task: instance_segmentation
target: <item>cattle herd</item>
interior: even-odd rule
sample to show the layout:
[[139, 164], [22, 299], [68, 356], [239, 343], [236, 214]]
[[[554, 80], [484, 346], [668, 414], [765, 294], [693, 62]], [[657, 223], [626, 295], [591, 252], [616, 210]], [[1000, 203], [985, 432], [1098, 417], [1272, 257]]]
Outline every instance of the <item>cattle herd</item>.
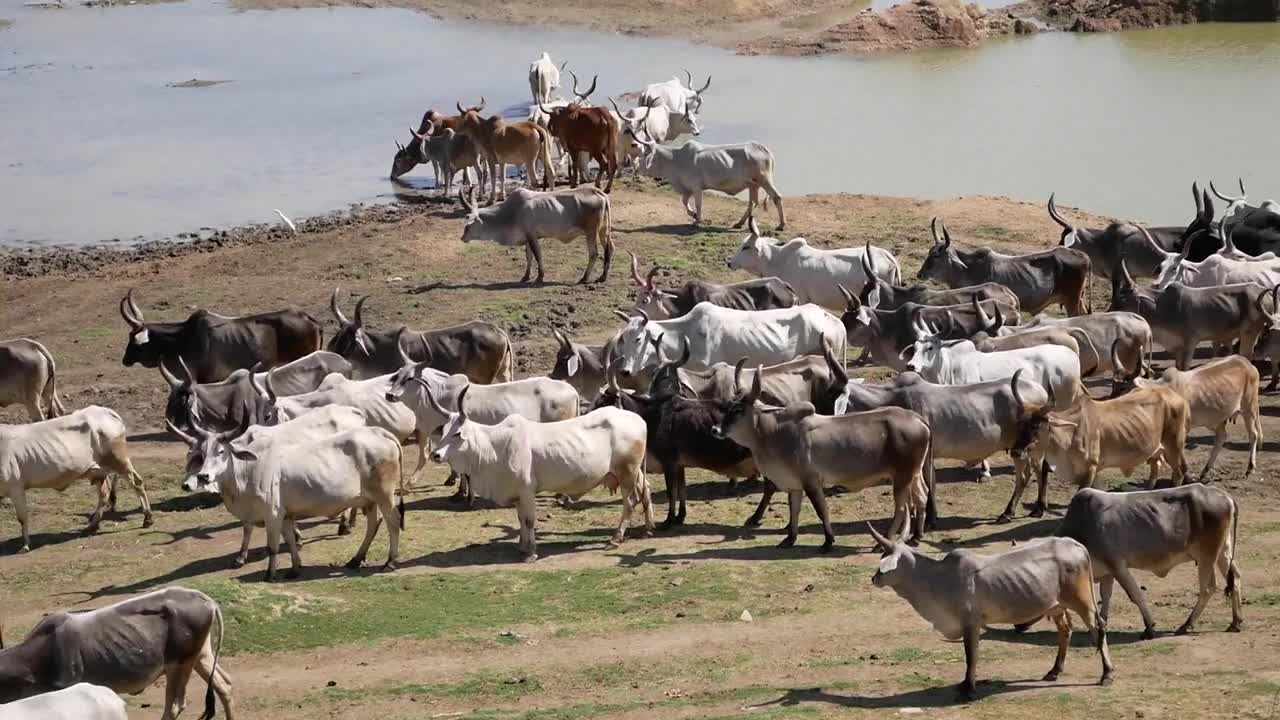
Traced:
[[[597, 165], [596, 186], [628, 167], [667, 181], [697, 224], [704, 190], [751, 194], [741, 219], [749, 232], [726, 263], [760, 278], [726, 285], [697, 280], [665, 288], [631, 256], [636, 305], [618, 312], [623, 324], [604, 345], [583, 345], [553, 326], [558, 354], [546, 377], [514, 379], [512, 345], [504, 330], [481, 320], [436, 330], [368, 327], [363, 296], [348, 318], [334, 289], [329, 309], [339, 328], [325, 343], [320, 321], [298, 308], [230, 318], [201, 309], [182, 321], [148, 322], [132, 290], [119, 303], [129, 336], [122, 364], [157, 369], [170, 391], [163, 422], [187, 447], [184, 490], [217, 493], [244, 530], [235, 567], [245, 564], [254, 527], [266, 528], [267, 580], [276, 580], [279, 543], [288, 544], [291, 578], [301, 569], [298, 520], [336, 518], [344, 535], [363, 511], [366, 533], [347, 566], [359, 568], [383, 522], [391, 538], [385, 569], [396, 569], [405, 497], [429, 459], [450, 466], [460, 500], [478, 496], [517, 510], [522, 559], [537, 560], [536, 495], [582, 496], [602, 484], [622, 495], [615, 543], [622, 543], [638, 504], [646, 532], [655, 528], [647, 473], [663, 473], [669, 506], [663, 530], [686, 522], [686, 470], [705, 469], [735, 480], [762, 476], [766, 491], [746, 525], [758, 525], [775, 490], [787, 493], [790, 515], [782, 548], [796, 544], [802, 500], [807, 497], [822, 523], [824, 552], [836, 543], [824, 490], [892, 485], [892, 521], [886, 534], [869, 529], [882, 554], [873, 582], [902, 596], [946, 638], [964, 641], [967, 669], [960, 694], [973, 695], [979, 635], [986, 624], [1028, 625], [1049, 616], [1058, 630], [1058, 652], [1047, 681], [1061, 671], [1076, 614], [1094, 638], [1107, 684], [1114, 673], [1105, 635], [1108, 604], [1116, 581], [1141, 611], [1146, 638], [1155, 627], [1133, 570], [1164, 574], [1188, 560], [1199, 567], [1199, 597], [1179, 633], [1190, 630], [1223, 577], [1235, 632], [1241, 628], [1242, 581], [1235, 563], [1239, 507], [1223, 489], [1186, 481], [1185, 443], [1190, 428], [1212, 428], [1216, 438], [1200, 482], [1218, 459], [1228, 424], [1239, 420], [1251, 442], [1246, 477], [1254, 472], [1260, 435], [1258, 356], [1271, 358], [1273, 390], [1280, 353], [1280, 207], [1194, 187], [1196, 214], [1188, 226], [1151, 228], [1119, 222], [1095, 229], [1071, 224], [1049, 199], [1049, 215], [1063, 230], [1058, 247], [1016, 256], [957, 245], [942, 222], [917, 277], [935, 285], [906, 285], [894, 254], [871, 245], [833, 250], [765, 236], [754, 219], [754, 205], [773, 202], [782, 228], [783, 203], [772, 183], [773, 154], [759, 143], [665, 145], [683, 133], [697, 134], [704, 91], [677, 79], [648, 86], [626, 113], [588, 105], [598, 80], [568, 102], [555, 99], [561, 71], [545, 53], [530, 67], [531, 120], [481, 117], [483, 102], [449, 117], [429, 110], [408, 147], [397, 145], [392, 176], [429, 162], [446, 193], [461, 170], [467, 214], [462, 240], [482, 239], [526, 248], [525, 281], [544, 279], [540, 240], [588, 237], [587, 282], [602, 245], [604, 281], [612, 260], [609, 189], [507, 190], [506, 163], [523, 165], [530, 185], [553, 186], [558, 156], [575, 186]], [[171, 587], [90, 612], [50, 614], [20, 643], [0, 654], [0, 718], [124, 718], [117, 693], [135, 693], [166, 676], [165, 720], [177, 717], [192, 670], [208, 682], [203, 718], [213, 717], [216, 697], [232, 719], [230, 680], [218, 663], [222, 626], [217, 603], [195, 591]], [[146, 489], [129, 459], [125, 424], [116, 412], [96, 405], [68, 412], [58, 398], [55, 359], [41, 343], [21, 338], [0, 344], [0, 404], [26, 404], [31, 423], [0, 426], [0, 492], [17, 511], [23, 552], [30, 551], [28, 490], [63, 489], [86, 477], [98, 491], [89, 531], [115, 501], [115, 478], [128, 479], [152, 524]], [[1011, 521], [1034, 474], [1040, 488], [1030, 516], [1044, 515], [1049, 472], [1079, 486], [1055, 535], [990, 557], [959, 549], [935, 558], [915, 548], [937, 519], [934, 465], [939, 458], [979, 466], [1007, 451], [1015, 465], [1015, 491], [997, 521]], [[1149, 468], [1145, 492], [1092, 490], [1099, 470]], [[892, 382], [872, 384], [848, 377], [846, 348], [862, 349], [854, 363], [885, 366], [900, 373]], [[1112, 283], [1110, 308], [1090, 307], [1092, 278]], [[1193, 367], [1194, 350], [1207, 341], [1221, 357]], [[1083, 381], [1110, 377], [1109, 397], [1099, 400]], [[1157, 374], [1151, 362], [1158, 345], [1175, 365]], [[404, 479], [402, 451], [417, 449], [414, 472]], [[1170, 468], [1172, 488], [1154, 489], [1164, 467]], [[1214, 197], [1229, 204], [1215, 225]], [[491, 206], [479, 206], [486, 177]], [[1066, 318], [1040, 314], [1056, 304]]]

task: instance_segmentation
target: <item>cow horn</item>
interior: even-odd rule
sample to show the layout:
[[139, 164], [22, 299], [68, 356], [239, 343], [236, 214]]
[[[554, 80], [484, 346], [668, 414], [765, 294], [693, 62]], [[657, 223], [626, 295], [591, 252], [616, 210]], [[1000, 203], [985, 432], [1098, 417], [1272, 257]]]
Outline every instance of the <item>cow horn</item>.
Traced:
[[1202, 191], [1203, 208], [1204, 206], [1202, 222], [1207, 226], [1211, 223], [1216, 212], [1214, 206], [1213, 201], [1208, 191]]
[[655, 289], [654, 280], [655, 277], [661, 269], [660, 265], [656, 264], [647, 272], [645, 279], [646, 286], [651, 291]]
[[193, 393], [188, 400], [188, 414], [190, 423], [197, 436], [202, 439], [207, 439], [212, 433], [199, 421], [198, 402], [198, 397]]
[[949, 232], [945, 224], [945, 221], [940, 222], [942, 234], [944, 239], [944, 248], [948, 248], [951, 246], [952, 242]]
[[689, 362], [691, 355], [691, 349], [687, 337], [682, 338], [682, 353], [675, 365], [676, 369], [682, 367]]
[[633, 251], [628, 250], [627, 252], [631, 257], [631, 271], [634, 283], [641, 287], [645, 287], [646, 284], [640, 274], [638, 258]]
[[656, 335], [649, 335], [647, 339], [649, 343], [653, 346], [656, 358], [660, 364], [665, 362], [662, 351], [662, 343], [665, 337], [665, 333], [660, 333]]
[[195, 382], [195, 377], [186, 362], [183, 356], [179, 355], [178, 358], [179, 364], [186, 378], [185, 383], [190, 384]]
[[140, 325], [131, 315], [128, 308], [126, 299], [122, 297], [119, 304], [119, 310], [122, 317], [130, 327], [132, 329], [137, 329]]
[[561, 347], [567, 350], [571, 348], [571, 344], [566, 335], [561, 332], [558, 327], [553, 325], [552, 328], [553, 335]]
[[611, 343], [606, 349], [604, 361], [606, 387], [612, 392], [619, 395], [622, 391], [617, 379], [617, 360]]
[[165, 425], [169, 432], [177, 436], [185, 443], [190, 446], [198, 444], [199, 440], [196, 438], [182, 431], [168, 419], [165, 419]]
[[1234, 254], [1235, 248], [1232, 237], [1233, 231], [1227, 223], [1228, 216], [1225, 213], [1219, 222], [1219, 234], [1223, 243], [1223, 248], [1219, 252], [1224, 254], [1229, 253]]
[[830, 345], [824, 332], [821, 338], [821, 351], [828, 365], [836, 385], [843, 386], [848, 384], [849, 379], [842, 362], [835, 357]]
[[758, 224], [755, 219], [753, 214], [750, 214], [748, 220], [748, 226], [751, 238], [754, 239], [762, 237]]
[[749, 359], [745, 356], [737, 361], [734, 368], [733, 383], [735, 393], [741, 391], [740, 377], [745, 364]]
[[395, 343], [403, 365], [408, 366], [416, 363], [406, 351], [402, 343], [403, 337], [408, 328], [403, 325], [398, 328], [395, 338]]
[[457, 101], [456, 104], [457, 109], [460, 116], [461, 115], [466, 114], [467, 111], [461, 106], [460, 101]]
[[838, 289], [845, 298], [846, 300], [846, 312], [856, 312], [861, 306], [859, 299], [855, 296], [842, 284], [837, 284]]
[[869, 239], [865, 242], [864, 255], [864, 262], [866, 266], [867, 273], [869, 281], [877, 279], [874, 254]]
[[877, 531], [869, 521], [867, 525], [869, 532], [880, 549], [887, 552], [893, 548], [893, 543]]
[[459, 199], [468, 213], [475, 213], [477, 210], [470, 193], [469, 193], [461, 189], [459, 191]]
[[608, 99], [618, 116], [621, 117], [623, 116], [623, 113], [615, 102], [613, 97], [609, 97]]
[[458, 414], [463, 421], [468, 420], [468, 415], [465, 406], [465, 398], [471, 386], [469, 383], [459, 392], [456, 402], [458, 410]]
[[[1276, 285], [1271, 290], [1264, 289], [1259, 293], [1255, 299], [1255, 303], [1259, 311], [1263, 314], [1268, 316], [1277, 312], [1280, 308], [1275, 304], [1278, 296], [1280, 296], [1280, 285]], [[1264, 305], [1264, 299], [1269, 295], [1273, 298], [1273, 311], [1267, 311]]]
[[240, 419], [238, 425], [235, 429], [218, 434], [218, 439], [223, 442], [229, 443], [235, 440], [247, 432], [252, 423], [252, 418], [249, 412], [246, 411], [241, 413]]
[[552, 112], [546, 108], [541, 100], [538, 100], [538, 107], [541, 112], [549, 116], [552, 115]]
[[629, 323], [633, 316], [629, 315], [625, 311], [615, 309], [613, 313], [625, 321]]
[[643, 319], [645, 325], [651, 321], [650, 318], [645, 310], [637, 308], [636, 311]]
[[570, 73], [573, 77], [574, 81], [574, 94], [582, 101], [586, 101], [592, 93], [596, 90], [598, 78], [598, 75], [593, 76], [593, 79], [591, 85], [585, 93], [579, 93], [577, 89], [577, 79], [575, 74], [574, 76], [571, 70]]
[[561, 63], [559, 67], [559, 71], [563, 72], [566, 66], [568, 61], [566, 60]]
[[[162, 361], [158, 366], [162, 377], [171, 388], [176, 388], [183, 384], [180, 380], [169, 371]], [[1265, 295], [1266, 291], [1262, 293]]]
[[265, 388], [268, 398], [268, 402], [273, 405], [276, 403], [278, 396], [274, 388], [272, 377], [274, 373], [274, 370], [269, 370], [264, 377], [264, 382]]
[[1056, 209], [1055, 202], [1055, 197], [1052, 192], [1048, 202], [1048, 212], [1051, 218], [1065, 230], [1069, 231], [1074, 229], [1073, 226], [1060, 216]]
[[935, 245], [942, 244], [942, 240], [939, 235], [937, 227], [938, 220], [936, 216], [931, 221], [930, 226], [931, 232]]
[[995, 315], [995, 319], [993, 327], [989, 331], [993, 336], [1004, 326], [1004, 317], [998, 301], [994, 301], [993, 306]]
[[1011, 379], [1011, 390], [1016, 408], [1017, 417], [1023, 417], [1026, 413], [1026, 405], [1019, 389], [1019, 380], [1025, 368], [1019, 368], [1013, 375]]
[[355, 307], [353, 321], [355, 326], [359, 327], [363, 326], [362, 310], [365, 302], [369, 299], [370, 296], [366, 295], [358, 299]]
[[711, 83], [712, 77], [710, 74], [702, 87], [694, 92], [699, 96], [708, 89]]
[[338, 296], [340, 288], [336, 287], [331, 294], [330, 305], [331, 311], [341, 326], [349, 324], [349, 321], [339, 307], [338, 300]]
[[[979, 293], [976, 292], [971, 294], [971, 300], [981, 325], [981, 329], [985, 331], [990, 335], [994, 335], [993, 320], [985, 312], [980, 301]], [[951, 315], [948, 312], [948, 317]]]
[[1271, 292], [1272, 295], [1273, 313], [1280, 312], [1280, 283], [1279, 285], [1274, 286]]
[[145, 321], [144, 315], [133, 298], [134, 288], [130, 288], [126, 296], [129, 308], [134, 318], [139, 325], [142, 325]]
[[686, 87], [689, 89], [693, 89], [693, 83], [692, 76], [690, 72], [687, 68], [683, 68], [687, 79], [687, 83]]
[[257, 374], [251, 371], [248, 376], [249, 382], [254, 391], [259, 397], [264, 396], [269, 396], [267, 392], [257, 380]]
[[929, 334], [929, 329], [925, 324], [923, 320], [923, 308], [918, 306], [911, 311], [911, 325], [917, 338], [924, 336]]
[[747, 403], [752, 404], [758, 399], [761, 394], [762, 390], [763, 364], [757, 364], [756, 373], [753, 381], [751, 390], [747, 397]]

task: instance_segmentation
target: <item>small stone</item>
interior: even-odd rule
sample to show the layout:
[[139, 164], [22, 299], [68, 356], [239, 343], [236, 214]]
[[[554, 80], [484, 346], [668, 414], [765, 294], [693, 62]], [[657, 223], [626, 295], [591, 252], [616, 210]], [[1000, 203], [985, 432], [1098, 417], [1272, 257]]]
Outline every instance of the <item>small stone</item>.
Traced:
[[670, 585], [674, 587], [680, 587], [683, 583], [683, 579], [678, 577], [674, 578], [670, 581]]
[[744, 609], [739, 618], [740, 621], [749, 623], [753, 622], [753, 618], [749, 610]]
[[899, 712], [900, 715], [916, 715], [923, 714], [923, 709], [916, 707], [906, 707], [900, 709]]
[[807, 584], [803, 589], [804, 592], [813, 592], [815, 588], [816, 587], [812, 584]]
[[332, 680], [331, 680], [326, 683], [326, 687], [336, 687], [337, 685], [336, 681]]

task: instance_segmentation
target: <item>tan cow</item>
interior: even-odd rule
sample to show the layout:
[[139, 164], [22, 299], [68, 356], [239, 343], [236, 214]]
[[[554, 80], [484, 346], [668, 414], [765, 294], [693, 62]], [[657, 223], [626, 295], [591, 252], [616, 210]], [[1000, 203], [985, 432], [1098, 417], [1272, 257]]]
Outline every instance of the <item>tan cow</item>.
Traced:
[[536, 162], [541, 158], [544, 168], [543, 188], [549, 190], [554, 186], [555, 174], [550, 158], [551, 136], [547, 130], [533, 122], [523, 121], [508, 124], [499, 114], [482, 119], [480, 112], [483, 108], [483, 101], [480, 105], [465, 109], [461, 105], [457, 105], [461, 118], [456, 131], [471, 138], [486, 157], [489, 168], [491, 187], [489, 203], [495, 202], [501, 190], [501, 199], [506, 199], [505, 180], [506, 164], [525, 165], [529, 184], [536, 185]]

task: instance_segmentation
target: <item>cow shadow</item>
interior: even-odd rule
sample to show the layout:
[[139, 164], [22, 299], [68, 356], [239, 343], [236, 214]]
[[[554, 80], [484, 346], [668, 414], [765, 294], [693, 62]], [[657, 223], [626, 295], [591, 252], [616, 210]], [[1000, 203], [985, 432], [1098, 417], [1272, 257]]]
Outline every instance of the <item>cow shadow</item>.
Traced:
[[[224, 571], [231, 567], [231, 561], [237, 551], [218, 556], [196, 559], [162, 574], [123, 585], [108, 584], [96, 590], [88, 590], [77, 593], [86, 596], [82, 602], [88, 602], [106, 597], [133, 595], [187, 579], [213, 573]], [[261, 554], [265, 556], [265, 548], [257, 548]], [[254, 553], [252, 548], [249, 562], [253, 562]]]
[[[982, 635], [982, 641], [992, 641], [1020, 645], [1027, 645], [1057, 648], [1057, 631], [1052, 629], [1036, 632], [1019, 632], [1012, 628], [988, 628]], [[1145, 642], [1140, 631], [1135, 630], [1127, 631], [1107, 630], [1107, 640], [1110, 645], [1127, 645]], [[1072, 646], [1093, 646], [1088, 631], [1077, 625], [1072, 636]], [[1052, 622], [1043, 619], [1039, 622], [1052, 626]], [[1173, 636], [1171, 631], [1168, 635]]]
[[[844, 708], [870, 710], [889, 710], [908, 707], [937, 708], [963, 706], [965, 701], [957, 699], [956, 688], [954, 684], [930, 688], [911, 690], [891, 695], [877, 696], [845, 695], [827, 691], [820, 687], [785, 689], [779, 698], [750, 705], [751, 711], [772, 707], [791, 707], [806, 703], [824, 704]], [[1093, 687], [1093, 683], [1047, 683], [1041, 680], [1029, 678], [1020, 680], [978, 680], [978, 693], [980, 699], [1019, 692], [1055, 688]]]
[[1052, 516], [1039, 519], [1033, 519], [1029, 522], [1014, 523], [998, 525], [989, 520], [984, 526], [1000, 530], [956, 543], [951, 547], [960, 548], [977, 547], [991, 544], [1016, 542], [1021, 543], [1051, 536], [1061, 522], [1060, 517]]
[[218, 508], [222, 505], [222, 499], [220, 495], [210, 493], [176, 495], [151, 504], [153, 511], [166, 513], [189, 512]]
[[629, 228], [614, 228], [614, 232], [626, 234], [646, 233], [681, 236], [685, 237], [705, 233], [740, 233], [744, 231], [720, 226], [711, 226], [706, 224], [695, 225], [691, 222], [675, 223], [659, 224]]
[[[836, 559], [869, 555], [875, 552], [870, 542], [854, 545], [848, 539], [837, 536], [837, 542], [828, 553], [819, 552], [822, 541], [822, 532], [805, 534], [802, 530], [796, 545], [790, 548], [778, 548], [772, 545], [741, 547], [711, 547], [684, 553], [661, 553], [655, 548], [647, 548], [634, 552], [626, 552], [625, 545], [609, 555], [616, 558], [620, 567], [637, 568], [649, 565], [674, 565], [700, 560], [769, 561], [807, 561], [815, 558]], [[781, 529], [777, 534], [780, 538], [786, 535]]]
[[167, 430], [133, 434], [126, 437], [126, 442], [170, 442], [174, 443], [181, 442], [179, 438]]
[[[35, 553], [44, 547], [50, 547], [76, 541], [82, 541], [92, 537], [82, 529], [78, 530], [47, 532], [34, 532], [30, 534], [30, 542], [31, 552]], [[16, 555], [22, 546], [22, 537], [16, 533], [14, 537], [0, 542], [0, 557]], [[100, 530], [96, 535], [107, 536], [129, 531], [133, 528], [122, 527], [117, 530]]]
[[232, 520], [218, 526], [201, 526], [185, 528], [175, 531], [147, 529], [142, 532], [143, 536], [162, 535], [170, 537], [168, 541], [157, 543], [162, 546], [172, 545], [186, 539], [212, 540], [215, 533], [223, 532], [241, 526], [238, 521]]
[[497, 291], [520, 289], [561, 287], [574, 287], [575, 283], [560, 281], [545, 281], [540, 284], [514, 280], [512, 281], [500, 281], [488, 283], [475, 282], [461, 283], [452, 283], [444, 281], [438, 281], [424, 285], [417, 286], [406, 291], [406, 294], [421, 294], [436, 290], [474, 290]]

